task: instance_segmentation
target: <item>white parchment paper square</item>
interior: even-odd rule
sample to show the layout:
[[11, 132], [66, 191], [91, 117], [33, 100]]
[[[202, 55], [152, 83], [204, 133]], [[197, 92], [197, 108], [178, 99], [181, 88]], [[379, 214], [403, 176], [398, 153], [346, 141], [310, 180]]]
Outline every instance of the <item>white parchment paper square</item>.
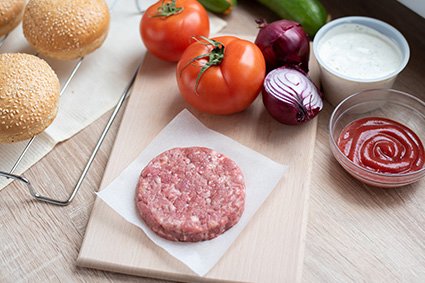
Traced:
[[[246, 147], [228, 137], [207, 128], [187, 110], [183, 110], [164, 128], [135, 160], [107, 187], [98, 193], [99, 197], [123, 217], [127, 221], [141, 228], [154, 243], [185, 264], [198, 275], [203, 276], [215, 265], [246, 226], [251, 218], [280, 180], [287, 167], [275, 162], [253, 150]], [[244, 212], [239, 222], [233, 227], [220, 236], [212, 240], [195, 243], [174, 242], [161, 238], [151, 231], [139, 217], [135, 202], [135, 193], [139, 175], [141, 171], [148, 163], [153, 158], [164, 151], [176, 147], [187, 147], [190, 146], [203, 146], [211, 148], [226, 155], [232, 159], [241, 167], [246, 183], [246, 200]]]

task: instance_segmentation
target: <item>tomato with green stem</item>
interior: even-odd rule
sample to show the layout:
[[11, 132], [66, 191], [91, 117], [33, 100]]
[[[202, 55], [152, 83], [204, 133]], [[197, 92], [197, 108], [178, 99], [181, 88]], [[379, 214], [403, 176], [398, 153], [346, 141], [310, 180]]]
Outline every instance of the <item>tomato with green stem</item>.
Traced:
[[224, 115], [240, 112], [248, 108], [258, 95], [260, 93], [265, 75], [265, 61], [261, 51], [254, 43], [232, 36], [223, 36], [210, 39], [204, 37], [200, 38], [186, 49], [177, 65], [176, 77], [178, 86], [181, 94], [186, 101], [192, 106], [200, 111], [208, 113]]
[[145, 12], [140, 23], [140, 32], [142, 40], [148, 51], [161, 59], [168, 61], [178, 61], [184, 51], [193, 41], [193, 37], [198, 36], [209, 36], [210, 31], [208, 14], [203, 6], [196, 0], [161, 0], [149, 7]]

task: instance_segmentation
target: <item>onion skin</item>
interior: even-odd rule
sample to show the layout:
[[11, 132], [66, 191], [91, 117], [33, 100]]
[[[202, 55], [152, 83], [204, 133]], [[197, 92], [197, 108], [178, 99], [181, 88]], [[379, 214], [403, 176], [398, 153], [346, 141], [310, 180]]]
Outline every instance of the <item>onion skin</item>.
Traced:
[[302, 70], [291, 67], [281, 67], [270, 72], [266, 77], [264, 81], [262, 95], [264, 105], [267, 110], [274, 119], [281, 123], [289, 125], [297, 125], [302, 124], [314, 118], [323, 108], [323, 102], [320, 91], [310, 79], [306, 75]]
[[310, 51], [310, 44], [308, 36], [299, 23], [287, 20], [280, 20], [268, 24], [260, 20], [258, 22], [260, 30], [256, 37], [255, 44], [261, 49], [266, 61], [267, 72], [279, 67], [291, 65], [300, 67], [304, 72], [308, 73], [308, 66]]

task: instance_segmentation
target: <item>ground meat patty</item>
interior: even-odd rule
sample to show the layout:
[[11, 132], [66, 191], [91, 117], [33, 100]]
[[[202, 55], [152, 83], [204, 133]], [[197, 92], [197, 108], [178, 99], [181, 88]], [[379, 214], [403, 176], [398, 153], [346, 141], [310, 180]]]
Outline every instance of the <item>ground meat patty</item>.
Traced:
[[137, 187], [136, 202], [141, 217], [148, 226], [157, 234], [162, 237], [173, 241], [194, 242], [212, 239], [223, 233], [238, 222], [244, 210], [245, 196], [245, 185], [242, 172], [235, 162], [227, 157], [211, 149], [203, 147], [190, 147], [186, 148], [174, 148], [164, 152], [156, 157], [142, 170]]

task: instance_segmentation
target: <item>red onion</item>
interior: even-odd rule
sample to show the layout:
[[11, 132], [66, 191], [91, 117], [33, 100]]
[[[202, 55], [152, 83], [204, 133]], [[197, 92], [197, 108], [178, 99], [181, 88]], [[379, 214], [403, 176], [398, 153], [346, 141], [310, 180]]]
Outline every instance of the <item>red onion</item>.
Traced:
[[266, 60], [267, 71], [270, 71], [278, 67], [290, 65], [294, 65], [298, 66], [308, 74], [308, 66], [310, 46], [308, 36], [299, 23], [287, 20], [281, 20], [268, 24], [263, 20], [257, 20], [260, 30], [256, 38], [255, 43], [261, 50]]
[[264, 105], [273, 118], [282, 123], [290, 125], [297, 125], [308, 121], [315, 117], [320, 112], [323, 107], [323, 103], [319, 89], [315, 85], [306, 75], [303, 71], [295, 68], [285, 67], [281, 67], [268, 73], [264, 81], [262, 95]]

